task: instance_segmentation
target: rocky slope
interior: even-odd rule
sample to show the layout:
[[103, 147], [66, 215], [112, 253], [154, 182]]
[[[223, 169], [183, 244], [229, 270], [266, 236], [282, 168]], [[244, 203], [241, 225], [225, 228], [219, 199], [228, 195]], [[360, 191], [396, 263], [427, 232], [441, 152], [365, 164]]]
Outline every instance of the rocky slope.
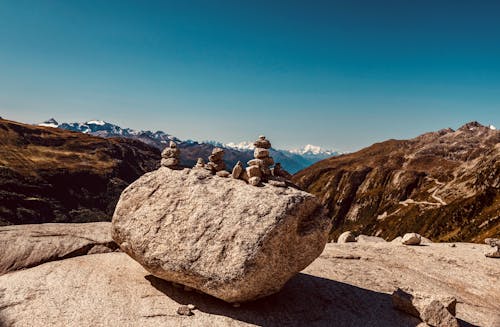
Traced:
[[[434, 243], [410, 247], [395, 243], [381, 242], [369, 243], [328, 244], [320, 257], [308, 267], [287, 283], [282, 291], [269, 297], [235, 307], [209, 296], [183, 290], [170, 283], [154, 277], [126, 254], [116, 252], [103, 254], [83, 255], [45, 263], [32, 267], [23, 265], [25, 253], [14, 249], [10, 257], [20, 263], [15, 270], [0, 276], [0, 326], [70, 326], [75, 324], [85, 326], [231, 326], [399, 326], [426, 326], [417, 319], [393, 308], [390, 295], [398, 286], [434, 296], [452, 296], [457, 299], [456, 314], [462, 327], [471, 326], [497, 327], [500, 323], [500, 267], [496, 259], [486, 258], [483, 253], [489, 246], [476, 244], [458, 243], [453, 246]], [[82, 230], [87, 230], [86, 224], [74, 224], [63, 227], [63, 235], [82, 235]], [[179, 305], [196, 305], [193, 316], [183, 316], [176, 313]], [[0, 242], [11, 239], [12, 234], [1, 232], [9, 227], [0, 227]], [[31, 243], [40, 240], [30, 231], [26, 232], [26, 242]], [[56, 225], [51, 225], [52, 234], [57, 234]], [[65, 243], [56, 241], [57, 235], [51, 235], [56, 244]], [[0, 252], [0, 263], [4, 260]]]
[[317, 195], [328, 209], [333, 221], [332, 237], [336, 238], [344, 229], [391, 238], [406, 232], [417, 232], [436, 241], [472, 241], [479, 242], [486, 238], [500, 235], [500, 131], [472, 121], [456, 130], [448, 129], [424, 134], [411, 140], [391, 140], [373, 145], [358, 152], [324, 160], [294, 175], [294, 182], [313, 194]]
[[110, 220], [119, 196], [124, 188], [144, 173], [157, 168], [160, 160], [160, 150], [135, 140], [127, 139], [108, 139], [47, 127], [39, 127], [0, 119], [0, 224], [20, 224], [50, 222], [84, 222]]

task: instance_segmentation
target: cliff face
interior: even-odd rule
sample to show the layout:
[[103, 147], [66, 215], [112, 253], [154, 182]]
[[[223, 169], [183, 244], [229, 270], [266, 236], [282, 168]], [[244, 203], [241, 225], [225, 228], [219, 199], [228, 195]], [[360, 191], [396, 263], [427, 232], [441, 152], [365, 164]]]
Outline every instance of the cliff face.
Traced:
[[434, 240], [447, 241], [480, 241], [485, 238], [500, 235], [500, 132], [472, 121], [455, 131], [448, 129], [427, 133], [410, 140], [391, 140], [376, 144], [354, 153], [324, 160], [296, 174], [293, 180], [306, 190], [318, 196], [328, 209], [333, 221], [332, 237], [336, 238], [343, 230], [353, 230], [391, 239], [406, 232], [417, 232]]
[[106, 139], [48, 127], [38, 127], [0, 119], [0, 224], [17, 224], [51, 222], [84, 222], [110, 220], [119, 197], [124, 188], [144, 173], [157, 168], [160, 158], [160, 151], [139, 141], [123, 139]]

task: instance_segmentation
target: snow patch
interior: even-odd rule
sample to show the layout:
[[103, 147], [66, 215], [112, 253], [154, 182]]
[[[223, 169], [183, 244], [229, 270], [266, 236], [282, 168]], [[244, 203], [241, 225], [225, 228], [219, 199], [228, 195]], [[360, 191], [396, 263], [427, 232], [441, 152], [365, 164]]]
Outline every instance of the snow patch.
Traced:
[[298, 149], [294, 149], [290, 150], [291, 153], [300, 154], [300, 155], [307, 154], [319, 155], [320, 154], [330, 155], [334, 154], [335, 151], [322, 149], [320, 146], [316, 146], [311, 144], [308, 144], [303, 147]]
[[239, 150], [252, 150], [256, 147], [253, 144], [253, 142], [249, 142], [243, 141], [245, 142], [236, 143], [230, 142], [226, 144], [223, 145], [227, 147]]
[[86, 124], [94, 125], [98, 125], [103, 126], [107, 123], [101, 120], [90, 120], [92, 121], [87, 121]]
[[57, 124], [43, 123], [39, 123], [38, 126], [44, 127], [48, 127], [57, 128], [58, 126]]

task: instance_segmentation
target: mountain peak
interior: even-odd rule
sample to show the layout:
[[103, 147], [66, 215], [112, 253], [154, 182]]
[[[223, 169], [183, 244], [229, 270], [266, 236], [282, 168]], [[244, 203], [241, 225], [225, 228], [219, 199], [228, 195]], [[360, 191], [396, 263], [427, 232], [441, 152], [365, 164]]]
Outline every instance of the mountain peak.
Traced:
[[59, 126], [59, 123], [53, 118], [51, 118], [37, 125], [47, 127], [53, 127], [55, 128]]
[[289, 152], [294, 153], [302, 155], [305, 154], [311, 154], [315, 155], [322, 154], [332, 154], [336, 151], [327, 150], [323, 149], [319, 146], [309, 144], [306, 145], [298, 149], [294, 149]]

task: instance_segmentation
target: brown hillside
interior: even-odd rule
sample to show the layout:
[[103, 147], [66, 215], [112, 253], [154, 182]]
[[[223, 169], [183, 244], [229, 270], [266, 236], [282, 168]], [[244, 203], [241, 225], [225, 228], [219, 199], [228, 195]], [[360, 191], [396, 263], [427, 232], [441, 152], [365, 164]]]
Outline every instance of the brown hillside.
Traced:
[[39, 127], [0, 119], [0, 224], [16, 224], [50, 222], [74, 222], [110, 220], [116, 203], [121, 192], [127, 185], [146, 172], [156, 168], [160, 158], [159, 150], [138, 141], [126, 139], [108, 139], [47, 127]]
[[472, 121], [455, 131], [448, 129], [424, 134], [411, 140], [390, 140], [370, 146], [355, 153], [330, 158], [317, 163], [295, 175], [293, 181], [320, 198], [329, 211], [334, 223], [331, 237], [336, 238], [342, 231], [353, 230], [363, 233], [393, 238], [406, 232], [417, 232], [436, 241], [480, 241], [485, 238], [500, 235], [500, 132], [481, 125]]

